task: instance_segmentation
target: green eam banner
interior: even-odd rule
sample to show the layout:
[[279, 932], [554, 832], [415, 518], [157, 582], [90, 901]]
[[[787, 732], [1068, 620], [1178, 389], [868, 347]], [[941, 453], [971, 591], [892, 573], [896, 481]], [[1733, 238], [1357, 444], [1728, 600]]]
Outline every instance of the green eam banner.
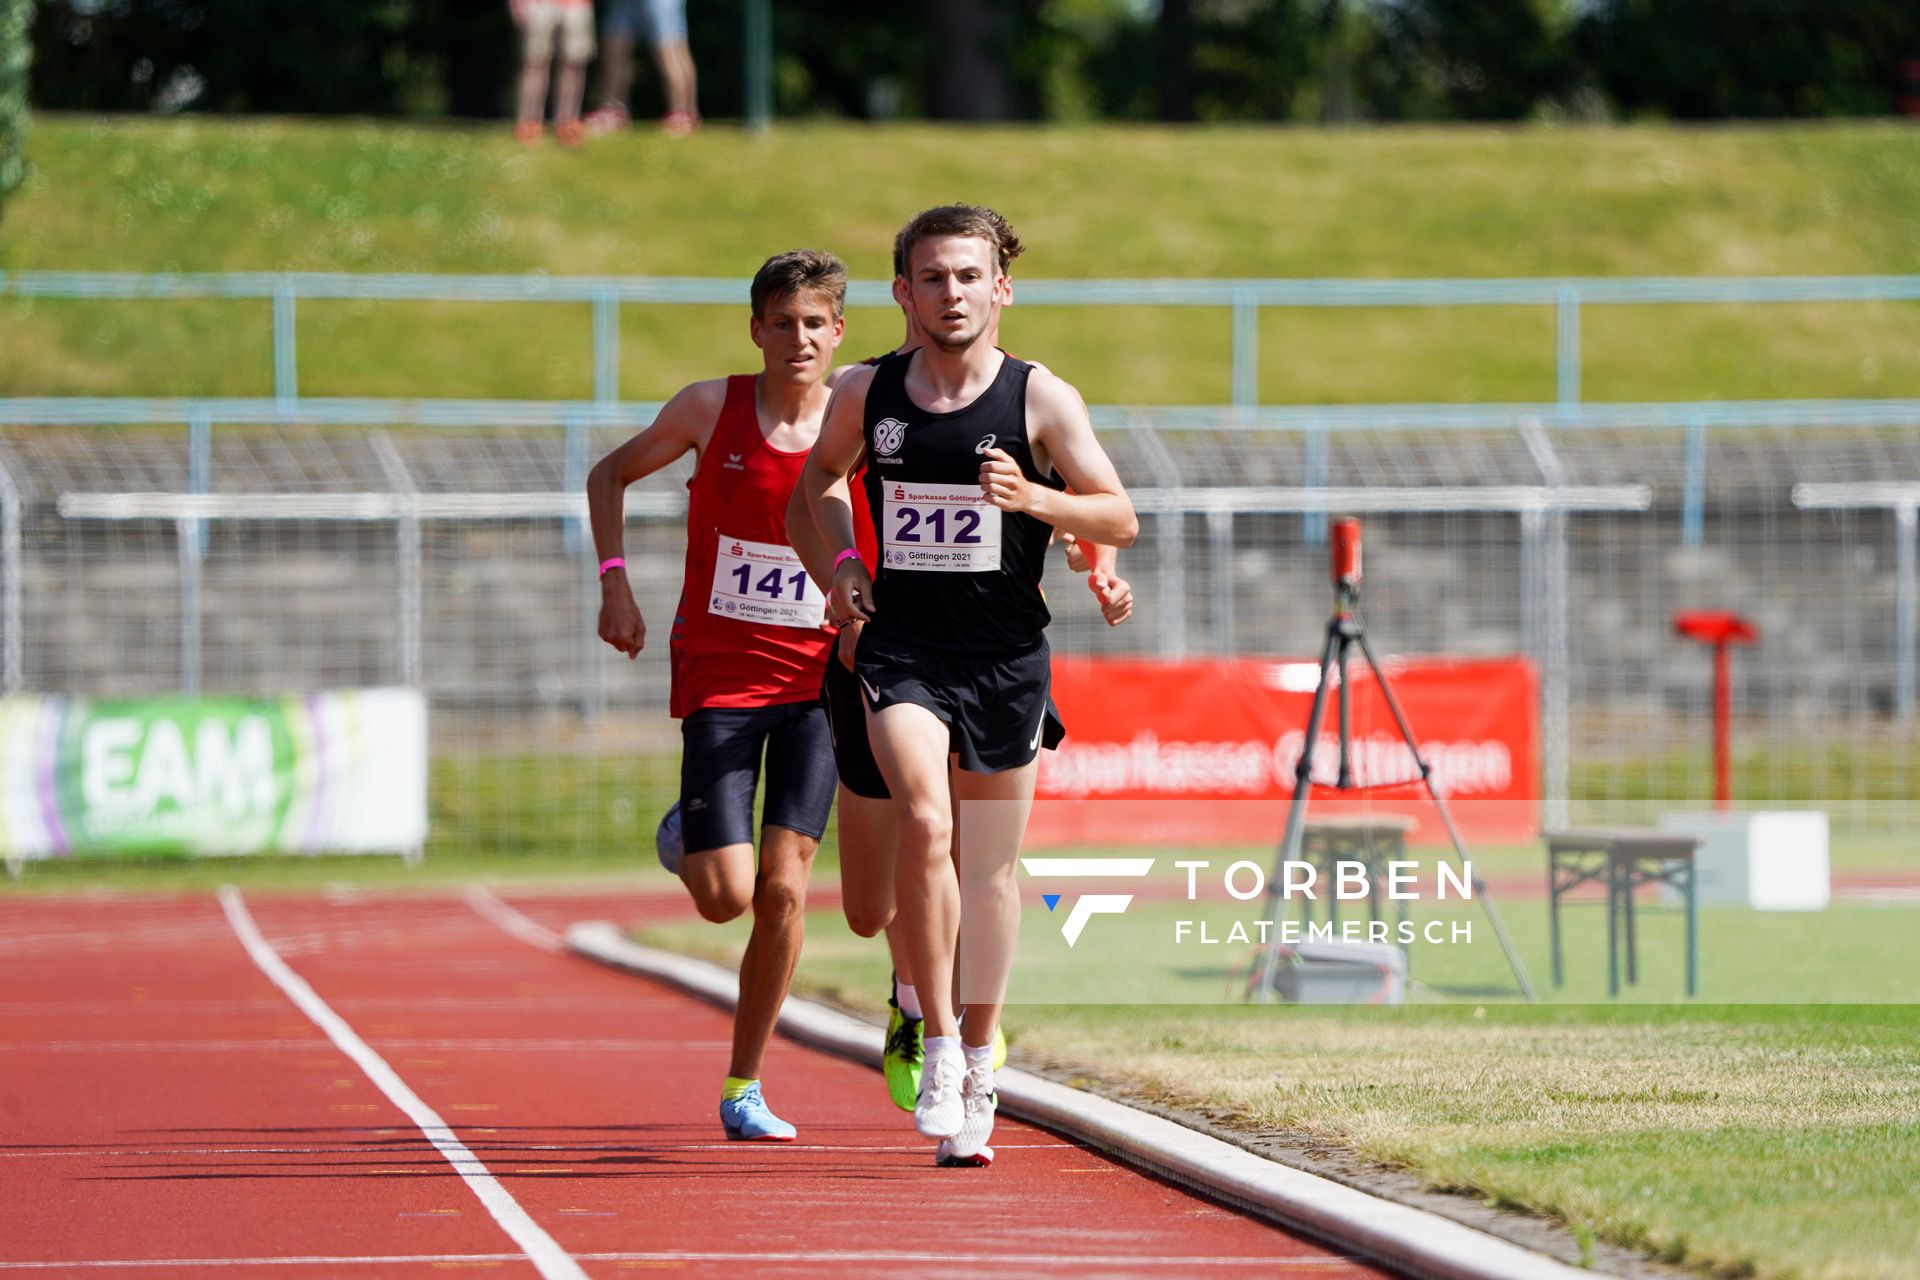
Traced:
[[0, 700], [0, 853], [10, 860], [64, 856], [234, 855], [268, 852], [311, 853], [397, 852], [417, 849], [426, 839], [427, 738], [425, 697], [414, 689], [369, 689], [270, 699], [216, 697], [115, 700], [23, 695]]

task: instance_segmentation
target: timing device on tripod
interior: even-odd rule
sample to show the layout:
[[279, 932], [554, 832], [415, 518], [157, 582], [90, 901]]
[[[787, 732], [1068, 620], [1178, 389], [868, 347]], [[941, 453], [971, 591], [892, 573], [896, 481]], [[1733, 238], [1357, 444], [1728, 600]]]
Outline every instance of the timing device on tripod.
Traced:
[[[1386, 706], [1450, 838], [1452, 848], [1463, 869], [1472, 866], [1464, 842], [1396, 696], [1369, 643], [1358, 608], [1362, 575], [1362, 555], [1359, 521], [1345, 517], [1331, 526], [1331, 577], [1336, 601], [1327, 632], [1288, 815], [1272, 875], [1267, 878], [1265, 914], [1269, 922], [1268, 938], [1256, 963], [1257, 981], [1248, 984], [1247, 998], [1264, 1002], [1273, 999], [1281, 957], [1299, 952], [1281, 942], [1281, 925], [1287, 909], [1285, 869], [1289, 862], [1299, 860], [1310, 797], [1317, 784], [1340, 793], [1373, 789], [1356, 783], [1352, 766], [1349, 662], [1356, 644], [1376, 682]], [[1480, 876], [1472, 872], [1469, 884], [1499, 941], [1522, 996], [1530, 1002], [1538, 997]], [[1316, 784], [1311, 773], [1331, 686], [1337, 697], [1337, 768], [1333, 783]]]

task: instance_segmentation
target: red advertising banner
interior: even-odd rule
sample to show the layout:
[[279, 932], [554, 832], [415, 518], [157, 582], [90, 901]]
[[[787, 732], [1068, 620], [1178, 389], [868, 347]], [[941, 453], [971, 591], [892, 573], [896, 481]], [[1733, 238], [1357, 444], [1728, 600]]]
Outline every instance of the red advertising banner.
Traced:
[[[1042, 753], [1028, 846], [1272, 843], [1282, 831], [1319, 671], [1318, 662], [1274, 660], [1162, 661], [1092, 658], [1054, 661], [1052, 689], [1069, 734], [1058, 751]], [[1505, 842], [1531, 840], [1537, 835], [1537, 687], [1534, 669], [1526, 659], [1383, 658], [1383, 667], [1464, 838]], [[1403, 814], [1417, 823], [1409, 838], [1422, 843], [1446, 841], [1445, 831], [1370, 669], [1356, 662], [1350, 670], [1351, 766], [1359, 792], [1332, 791], [1338, 760], [1337, 702], [1330, 690], [1314, 766], [1311, 816]]]

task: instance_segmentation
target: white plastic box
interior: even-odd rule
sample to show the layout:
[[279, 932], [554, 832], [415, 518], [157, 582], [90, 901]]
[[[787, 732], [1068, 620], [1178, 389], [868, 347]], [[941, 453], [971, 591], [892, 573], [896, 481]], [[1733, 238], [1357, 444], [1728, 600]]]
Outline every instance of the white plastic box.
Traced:
[[1401, 948], [1390, 944], [1332, 941], [1283, 945], [1273, 981], [1275, 992], [1288, 1002], [1303, 1004], [1401, 1004], [1404, 999], [1407, 960]]
[[[1703, 842], [1696, 855], [1697, 899], [1699, 906], [1736, 905], [1767, 911], [1805, 911], [1826, 909], [1831, 898], [1828, 814], [1819, 811], [1763, 812], [1679, 812], [1660, 815], [1658, 829], [1702, 836]], [[1662, 899], [1678, 904], [1678, 894], [1663, 887]]]

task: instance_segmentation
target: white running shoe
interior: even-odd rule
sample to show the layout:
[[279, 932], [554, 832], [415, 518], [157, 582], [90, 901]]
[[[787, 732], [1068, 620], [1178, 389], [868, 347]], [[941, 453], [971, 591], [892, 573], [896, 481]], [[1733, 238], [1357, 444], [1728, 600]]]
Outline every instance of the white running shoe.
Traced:
[[970, 1157], [961, 1157], [953, 1154], [953, 1139], [942, 1139], [936, 1146], [935, 1156], [937, 1165], [942, 1168], [987, 1167], [993, 1163], [994, 1152], [992, 1147], [982, 1147]]
[[954, 1051], [949, 1053], [927, 1053], [924, 1065], [919, 1096], [914, 1112], [915, 1125], [920, 1135], [930, 1138], [951, 1138], [960, 1132], [965, 1114], [961, 1093], [961, 1082], [966, 1070], [962, 1053]]
[[946, 1154], [955, 1161], [968, 1162], [983, 1152], [990, 1152], [987, 1143], [993, 1132], [997, 1100], [993, 1085], [993, 1073], [990, 1066], [982, 1064], [967, 1066], [961, 1082], [960, 1092], [963, 1114], [962, 1122], [948, 1144]]

